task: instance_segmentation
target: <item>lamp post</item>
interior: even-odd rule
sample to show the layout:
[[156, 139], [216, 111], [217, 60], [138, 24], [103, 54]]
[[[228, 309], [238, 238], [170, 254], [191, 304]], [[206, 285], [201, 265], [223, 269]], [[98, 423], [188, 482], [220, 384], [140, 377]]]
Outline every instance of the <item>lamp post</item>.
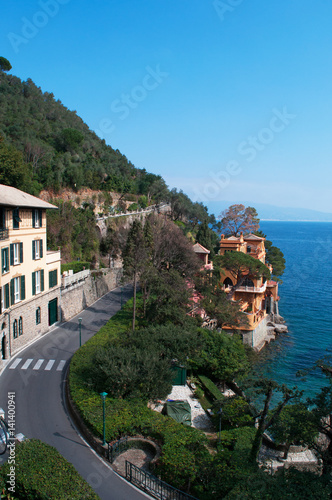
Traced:
[[79, 345], [81, 348], [81, 330], [82, 318], [78, 318], [79, 326]]
[[105, 434], [105, 400], [108, 393], [104, 392], [100, 393], [100, 394], [102, 398], [103, 404], [103, 447], [106, 443]]

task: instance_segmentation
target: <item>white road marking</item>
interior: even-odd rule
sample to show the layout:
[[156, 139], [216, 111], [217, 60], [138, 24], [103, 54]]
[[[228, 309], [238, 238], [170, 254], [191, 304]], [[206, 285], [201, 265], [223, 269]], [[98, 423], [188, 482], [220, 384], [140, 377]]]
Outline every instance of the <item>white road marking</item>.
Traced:
[[47, 371], [51, 370], [52, 367], [55, 362], [55, 360], [49, 360], [44, 370]]
[[16, 358], [16, 359], [9, 368], [10, 369], [15, 369], [22, 360], [22, 358]]
[[57, 366], [56, 371], [62, 371], [63, 368], [66, 362], [66, 360], [61, 360], [59, 363], [58, 368]]
[[20, 368], [24, 370], [27, 369], [32, 362], [33, 360], [33, 358], [29, 358], [31, 359], [27, 359], [23, 366]]
[[33, 370], [39, 370], [39, 369], [44, 361], [44, 359], [39, 359], [36, 363], [33, 368]]

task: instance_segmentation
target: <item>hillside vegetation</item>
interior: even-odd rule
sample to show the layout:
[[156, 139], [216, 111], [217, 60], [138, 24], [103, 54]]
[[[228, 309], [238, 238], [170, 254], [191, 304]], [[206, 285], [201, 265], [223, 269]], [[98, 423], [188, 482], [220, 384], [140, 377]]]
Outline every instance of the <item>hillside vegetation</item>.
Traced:
[[8, 146], [12, 146], [21, 152], [23, 161], [31, 170], [33, 179], [38, 182], [40, 188], [56, 190], [66, 187], [78, 189], [84, 186], [94, 189], [103, 189], [112, 191], [148, 194], [152, 184], [157, 181], [159, 189], [166, 189], [165, 184], [161, 177], [136, 168], [123, 154], [109, 146], [92, 131], [75, 112], [68, 109], [49, 92], [44, 92], [30, 79], [23, 81], [17, 77], [0, 71], [0, 134]]

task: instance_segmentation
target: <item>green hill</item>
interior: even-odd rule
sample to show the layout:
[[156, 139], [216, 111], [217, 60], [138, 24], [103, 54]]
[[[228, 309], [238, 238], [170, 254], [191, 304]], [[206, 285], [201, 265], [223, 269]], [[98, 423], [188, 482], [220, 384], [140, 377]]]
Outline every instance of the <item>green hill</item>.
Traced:
[[[34, 187], [28, 187], [35, 192], [43, 188], [58, 191], [62, 188], [67, 187], [77, 190], [82, 187], [86, 187], [97, 190], [102, 189], [121, 193], [148, 194], [153, 184], [157, 184], [153, 190], [155, 195], [167, 187], [161, 177], [136, 168], [123, 154], [109, 146], [92, 131], [75, 112], [68, 109], [49, 92], [44, 92], [29, 79], [24, 81], [0, 70], [0, 134], [3, 138], [2, 147], [11, 146], [10, 152], [14, 152], [13, 147], [21, 152], [23, 161], [34, 183]], [[0, 181], [7, 184], [5, 177]]]

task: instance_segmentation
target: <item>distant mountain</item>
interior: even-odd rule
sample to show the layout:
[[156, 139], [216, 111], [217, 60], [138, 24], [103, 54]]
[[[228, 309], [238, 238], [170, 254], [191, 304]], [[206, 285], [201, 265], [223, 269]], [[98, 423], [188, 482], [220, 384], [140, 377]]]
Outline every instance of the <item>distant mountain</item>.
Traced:
[[290, 221], [309, 221], [332, 222], [332, 213], [321, 212], [304, 208], [280, 207], [271, 205], [245, 201], [229, 202], [222, 201], [218, 202], [207, 202], [206, 204], [210, 213], [214, 213], [217, 218], [221, 212], [233, 204], [241, 203], [247, 206], [253, 206], [257, 210], [259, 218], [263, 220]]

